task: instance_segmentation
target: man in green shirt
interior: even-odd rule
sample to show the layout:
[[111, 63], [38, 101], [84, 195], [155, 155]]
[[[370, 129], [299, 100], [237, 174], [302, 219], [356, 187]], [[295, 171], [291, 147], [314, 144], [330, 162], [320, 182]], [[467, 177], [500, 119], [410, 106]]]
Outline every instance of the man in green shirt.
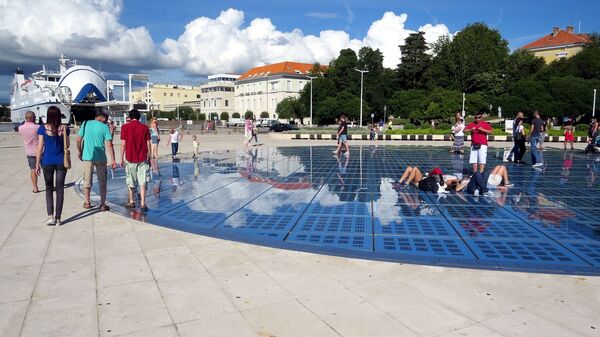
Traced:
[[83, 161], [84, 172], [83, 173], [84, 202], [83, 207], [86, 209], [92, 208], [90, 200], [90, 193], [92, 185], [94, 168], [95, 168], [99, 186], [101, 203], [100, 208], [101, 211], [106, 211], [110, 208], [106, 205], [107, 183], [107, 164], [106, 147], [108, 147], [111, 160], [112, 169], [116, 169], [115, 155], [112, 140], [112, 135], [109, 128], [106, 124], [108, 117], [107, 113], [103, 111], [97, 111], [95, 120], [84, 121], [78, 133], [77, 142], [78, 155], [79, 159]]

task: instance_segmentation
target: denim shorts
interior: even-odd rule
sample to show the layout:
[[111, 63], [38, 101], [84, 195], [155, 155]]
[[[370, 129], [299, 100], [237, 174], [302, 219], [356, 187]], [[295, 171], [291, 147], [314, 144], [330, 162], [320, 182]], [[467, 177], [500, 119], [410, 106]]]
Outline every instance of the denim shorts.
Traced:
[[345, 134], [343, 134], [339, 136], [339, 142], [344, 143], [348, 142], [347, 141], [347, 135]]
[[35, 170], [36, 168], [36, 156], [27, 156], [28, 165], [31, 170]]

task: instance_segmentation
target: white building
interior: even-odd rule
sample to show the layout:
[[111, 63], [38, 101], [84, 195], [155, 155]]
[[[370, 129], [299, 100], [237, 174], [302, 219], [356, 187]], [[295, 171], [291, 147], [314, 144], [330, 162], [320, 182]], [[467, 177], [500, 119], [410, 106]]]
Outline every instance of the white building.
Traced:
[[215, 75], [208, 76], [208, 82], [200, 86], [200, 108], [202, 113], [206, 114], [207, 118], [210, 114], [215, 113], [219, 116], [224, 112], [228, 113], [230, 117], [235, 110], [235, 102], [234, 83], [241, 75], [227, 74], [217, 74]]
[[243, 115], [247, 111], [252, 111], [257, 119], [263, 111], [269, 114], [269, 118], [277, 119], [276, 108], [278, 103], [288, 97], [299, 97], [299, 93], [309, 81], [308, 75], [313, 66], [312, 64], [291, 62], [282, 62], [253, 68], [239, 77], [235, 83], [235, 111]]

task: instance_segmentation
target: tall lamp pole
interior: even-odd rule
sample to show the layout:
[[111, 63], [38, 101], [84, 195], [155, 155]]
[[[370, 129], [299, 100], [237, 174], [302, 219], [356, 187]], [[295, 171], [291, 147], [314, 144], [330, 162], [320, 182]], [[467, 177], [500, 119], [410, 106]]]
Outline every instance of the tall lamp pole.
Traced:
[[368, 73], [368, 71], [367, 70], [363, 70], [355, 69], [357, 71], [361, 73], [361, 84], [360, 103], [360, 115], [359, 126], [362, 127], [363, 107], [363, 77], [364, 73]]
[[594, 89], [593, 104], [592, 116], [595, 117], [596, 103], [596, 97], [597, 89]]
[[462, 116], [464, 119], [465, 115], [465, 94], [463, 91], [462, 98]]
[[310, 122], [311, 128], [313, 125], [313, 79], [318, 78], [315, 76], [307, 76], [310, 80]]

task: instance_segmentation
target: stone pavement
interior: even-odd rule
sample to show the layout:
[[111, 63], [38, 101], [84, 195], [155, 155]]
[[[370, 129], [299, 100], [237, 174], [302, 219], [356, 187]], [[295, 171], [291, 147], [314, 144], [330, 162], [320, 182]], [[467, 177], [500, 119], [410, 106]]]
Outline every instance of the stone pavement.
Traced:
[[[204, 237], [145, 224], [110, 213], [83, 212], [81, 199], [70, 186], [65, 195], [64, 225], [57, 228], [44, 226], [45, 212], [44, 193], [32, 194], [22, 145], [15, 134], [1, 133], [0, 141], [0, 336], [324, 336], [598, 336], [600, 328], [600, 278], [447, 268], [360, 260], [275, 249]], [[202, 149], [234, 149], [241, 145], [241, 136], [203, 135], [200, 139]], [[305, 141], [278, 141], [265, 135], [260, 138], [269, 146], [309, 144]], [[67, 182], [74, 182], [81, 174], [80, 164], [74, 160], [75, 168], [69, 171]], [[187, 152], [191, 147], [187, 137], [181, 152]], [[163, 145], [160, 152], [167, 155], [168, 149]]]

